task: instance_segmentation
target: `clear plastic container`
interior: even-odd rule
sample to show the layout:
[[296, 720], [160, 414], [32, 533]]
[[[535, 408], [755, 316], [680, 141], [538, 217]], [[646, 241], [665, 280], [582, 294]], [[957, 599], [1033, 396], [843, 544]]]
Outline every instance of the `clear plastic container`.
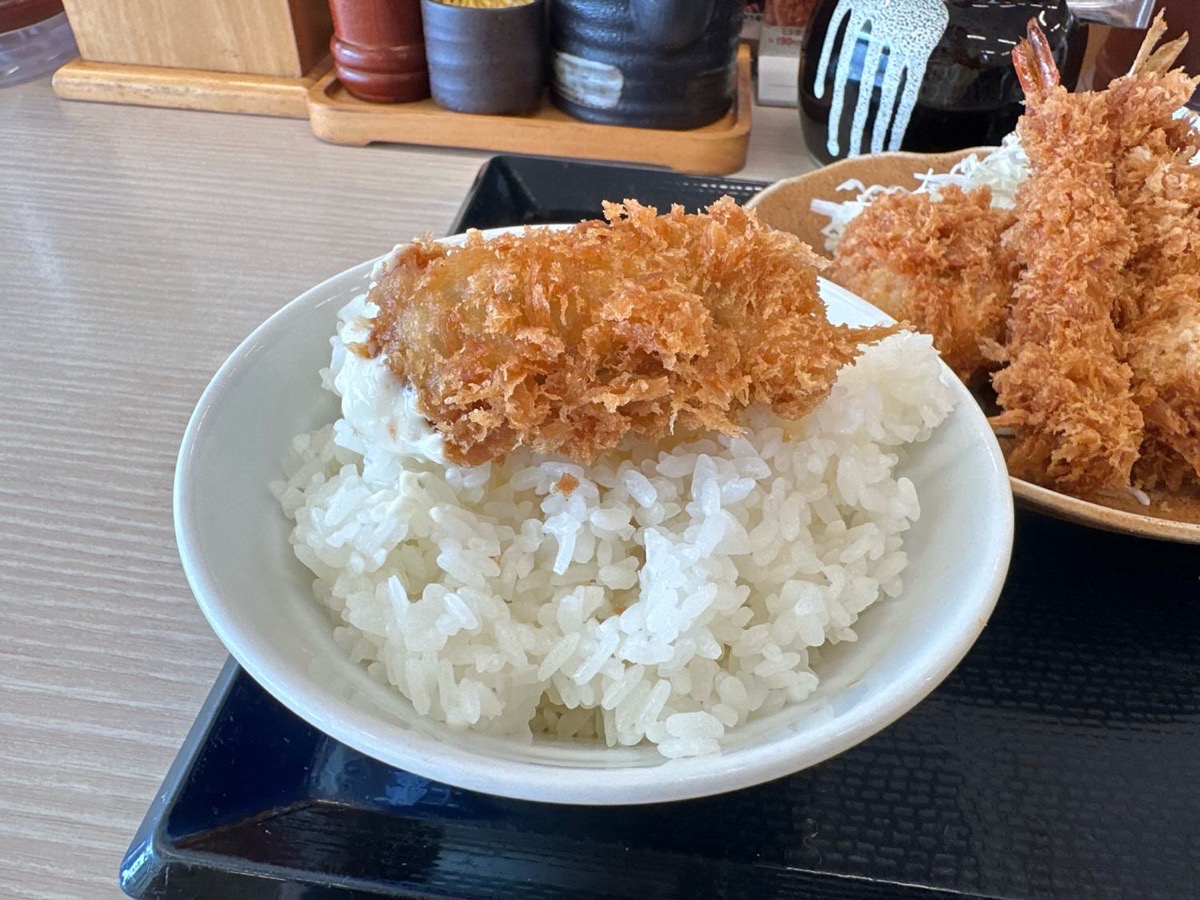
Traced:
[[51, 72], [79, 54], [65, 13], [61, 12], [47, 19], [15, 30], [0, 33], [0, 88], [30, 80]]

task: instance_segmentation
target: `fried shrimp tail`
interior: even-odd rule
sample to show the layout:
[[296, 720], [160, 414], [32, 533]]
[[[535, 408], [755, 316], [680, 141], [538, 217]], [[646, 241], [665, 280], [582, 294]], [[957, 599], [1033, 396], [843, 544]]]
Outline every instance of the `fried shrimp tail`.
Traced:
[[605, 206], [606, 221], [586, 222], [565, 231], [533, 230], [486, 240], [474, 232], [460, 248], [421, 241], [400, 252], [394, 267], [371, 292], [379, 311], [366, 354], [383, 354], [391, 371], [414, 389], [420, 410], [443, 435], [450, 459], [467, 465], [501, 457], [520, 445], [589, 462], [630, 435], [655, 441], [673, 433], [738, 431], [741, 412], [751, 404], [766, 404], [783, 417], [800, 418], [827, 396], [839, 368], [856, 357], [860, 344], [881, 338], [895, 329], [838, 327], [828, 322], [817, 289], [817, 256], [796, 237], [761, 225], [752, 213], [725, 197], [703, 214], [688, 215], [678, 206], [663, 216], [633, 201]]
[[1168, 29], [1164, 14], [1160, 9], [1147, 32], [1131, 66], [1129, 75], [1139, 75], [1166, 74], [1176, 62], [1188, 43], [1188, 36], [1186, 32], [1176, 39], [1161, 46], [1157, 46]]
[[1048, 97], [1052, 90], [1060, 85], [1060, 74], [1047, 38], [1038, 26], [1035, 19], [1031, 19], [1028, 24], [1026, 40], [1019, 42], [1011, 54], [1015, 71], [1026, 98], [1027, 107], [1040, 104]]

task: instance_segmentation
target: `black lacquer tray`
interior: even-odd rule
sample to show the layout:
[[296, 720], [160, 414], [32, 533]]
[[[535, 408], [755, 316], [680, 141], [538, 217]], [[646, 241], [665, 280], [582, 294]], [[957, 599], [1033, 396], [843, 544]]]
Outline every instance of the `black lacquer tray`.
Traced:
[[[992, 621], [963, 663], [927, 700], [879, 735], [817, 767], [749, 790], [702, 800], [639, 807], [577, 808], [507, 800], [450, 788], [377, 763], [316, 732], [276, 703], [232, 662], [225, 668], [123, 862], [120, 885], [133, 897], [301, 900], [395, 897], [533, 898], [1016, 897], [1200, 897], [1200, 549], [1104, 533], [1020, 512], [1011, 572]], [[483, 168], [453, 228], [569, 220], [598, 214], [600, 200], [633, 197], [654, 205], [703, 205], [725, 191], [744, 201], [758, 186], [640, 169], [498, 156]]]
[[600, 217], [603, 202], [635, 199], [666, 212], [673, 203], [683, 204], [691, 212], [727, 194], [739, 202], [745, 202], [767, 186], [762, 182], [684, 175], [659, 169], [578, 162], [546, 158], [506, 155], [494, 157], [482, 167], [448, 232], [455, 233], [475, 228], [570, 222]]

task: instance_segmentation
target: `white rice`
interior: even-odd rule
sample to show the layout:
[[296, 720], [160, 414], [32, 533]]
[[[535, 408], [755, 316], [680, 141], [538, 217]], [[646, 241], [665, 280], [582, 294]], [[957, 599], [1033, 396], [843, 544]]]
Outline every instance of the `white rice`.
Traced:
[[[411, 390], [397, 383], [382, 363], [346, 352], [345, 343], [362, 340], [374, 309], [363, 295], [347, 305], [322, 384], [342, 397], [342, 419], [296, 440], [284, 463], [285, 480], [271, 487], [294, 524], [291, 539], [298, 557], [315, 575], [315, 594], [333, 615], [335, 641], [374, 677], [395, 686], [419, 712], [455, 728], [510, 735], [603, 740], [610, 746], [652, 742], [666, 758], [717, 752], [730, 729], [804, 699], [818, 686], [814, 648], [856, 639], [855, 622], [868, 605], [900, 594], [906, 561], [901, 537], [920, 512], [912, 482], [894, 474], [906, 443], [925, 440], [951, 409], [951, 395], [928, 337], [903, 332], [866, 349], [858, 361], [841, 372], [829, 400], [801, 423], [785, 423], [763, 410], [751, 411], [744, 434], [657, 447], [633, 442], [591, 468], [518, 450], [501, 463], [464, 468], [446, 462], [440, 437], [417, 412]], [[555, 487], [567, 473], [579, 481], [568, 494]]]

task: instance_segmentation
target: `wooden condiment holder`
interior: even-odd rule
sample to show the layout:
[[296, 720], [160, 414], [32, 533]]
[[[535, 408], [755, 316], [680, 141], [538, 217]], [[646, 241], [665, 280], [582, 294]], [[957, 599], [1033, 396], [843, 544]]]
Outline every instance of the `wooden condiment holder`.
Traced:
[[59, 70], [54, 79], [55, 91], [63, 98], [184, 108], [303, 117], [307, 115], [306, 91], [326, 70], [332, 23], [327, 0], [62, 0], [82, 57]]
[[327, 0], [191, 0], [62, 0], [83, 58], [91, 62], [191, 69], [282, 77], [301, 77], [327, 55], [332, 23]]
[[752, 110], [749, 48], [739, 50], [736, 94], [731, 110], [721, 119], [704, 127], [688, 130], [669, 130], [595, 124], [573, 119], [546, 101], [530, 116], [498, 116], [448, 112], [429, 100], [403, 104], [379, 104], [363, 102], [350, 95], [331, 71], [316, 83], [309, 92], [310, 116], [313, 132], [324, 140], [340, 144], [363, 145], [373, 142], [418, 144], [660, 165], [695, 174], [729, 174], [744, 167], [748, 148]]
[[165, 0], [63, 0], [84, 56], [56, 72], [53, 89], [63, 99], [307, 118], [316, 136], [334, 143], [364, 145], [376, 141], [655, 164], [697, 174], [729, 174], [744, 167], [751, 128], [750, 52], [743, 45], [738, 56], [736, 94], [731, 110], [721, 119], [701, 128], [680, 131], [603, 125], [578, 121], [545, 102], [530, 116], [500, 116], [450, 112], [425, 99], [409, 103], [369, 103], [351, 95], [335, 74], [325, 50], [333, 30], [327, 0], [198, 0], [184, 4]]

